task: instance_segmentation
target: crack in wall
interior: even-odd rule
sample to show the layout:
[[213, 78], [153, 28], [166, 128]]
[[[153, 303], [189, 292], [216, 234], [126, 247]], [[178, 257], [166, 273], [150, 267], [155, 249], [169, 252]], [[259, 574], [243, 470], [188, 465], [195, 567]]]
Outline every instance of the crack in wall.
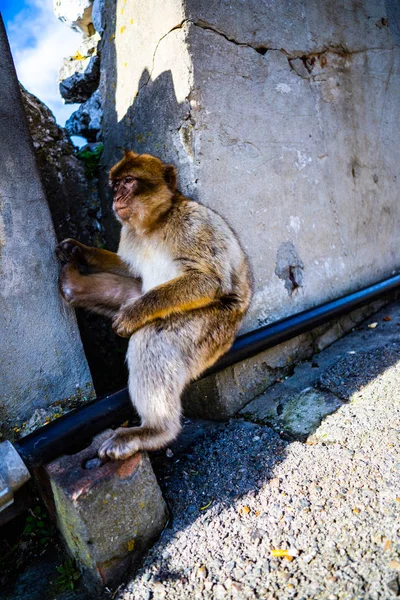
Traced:
[[274, 51], [283, 53], [286, 57], [288, 61], [290, 69], [300, 76], [298, 72], [293, 67], [292, 61], [299, 59], [303, 62], [309, 74], [313, 71], [310, 67], [316, 59], [328, 53], [332, 53], [343, 57], [373, 51], [382, 51], [393, 50], [396, 46], [386, 47], [379, 47], [363, 48], [351, 50], [342, 45], [334, 46], [324, 46], [311, 52], [306, 52], [299, 50], [289, 52], [282, 48], [269, 47], [264, 45], [251, 43], [237, 40], [232, 36], [209, 23], [203, 20], [184, 19], [173, 27], [159, 39], [154, 50], [152, 60], [152, 65], [147, 80], [138, 88], [138, 94], [142, 88], [146, 86], [151, 79], [154, 68], [155, 59], [159, 46], [164, 39], [174, 31], [181, 29], [187, 24], [190, 24], [201, 29], [211, 31], [237, 46], [242, 47], [249, 47], [259, 54], [264, 55], [269, 51]]
[[247, 42], [242, 42], [234, 39], [233, 37], [211, 25], [211, 24], [203, 20], [195, 21], [187, 19], [185, 21], [190, 23], [204, 30], [208, 30], [213, 32], [221, 36], [228, 41], [238, 46], [251, 48], [259, 54], [264, 55], [268, 52], [267, 51], [273, 49], [267, 47], [263, 45], [259, 45], [251, 44]]
[[189, 19], [183, 19], [182, 21], [173, 27], [160, 38], [157, 43], [152, 56], [152, 65], [147, 80], [138, 88], [138, 94], [142, 88], [146, 86], [151, 79], [154, 68], [155, 58], [159, 47], [162, 41], [170, 34], [174, 31], [181, 29], [187, 24], [191, 24], [202, 29], [211, 31], [223, 37], [228, 41], [238, 46], [249, 47], [253, 49], [259, 54], [264, 55], [269, 49], [261, 45], [254, 45], [244, 42], [240, 42], [229, 36], [225, 33], [212, 26], [208, 23], [202, 20], [196, 21]]
[[269, 51], [274, 51], [283, 53], [288, 59], [292, 60], [296, 58], [301, 58], [305, 57], [312, 58], [329, 52], [340, 55], [344, 57], [349, 55], [372, 51], [394, 50], [395, 46], [387, 47], [379, 47], [363, 48], [351, 50], [342, 45], [332, 46], [324, 46], [317, 50], [305, 52], [301, 50], [297, 50], [290, 52], [281, 47], [280, 48], [270, 47], [266, 45], [258, 44], [250, 44], [252, 43], [237, 40], [225, 32], [219, 29], [204, 20], [193, 21], [195, 20], [185, 19], [181, 24], [189, 23], [202, 29], [211, 31], [221, 36], [228, 41], [238, 46], [253, 48], [258, 54], [264, 55]]
[[186, 20], [183, 20], [182, 22], [174, 26], [159, 39], [154, 50], [152, 58], [152, 63], [150, 71], [149, 69], [149, 74], [147, 79], [143, 84], [139, 86], [137, 94], [139, 94], [141, 89], [145, 87], [146, 87], [150, 80], [151, 80], [154, 69], [155, 58], [160, 44], [168, 35], [174, 31], [182, 28], [185, 23]]

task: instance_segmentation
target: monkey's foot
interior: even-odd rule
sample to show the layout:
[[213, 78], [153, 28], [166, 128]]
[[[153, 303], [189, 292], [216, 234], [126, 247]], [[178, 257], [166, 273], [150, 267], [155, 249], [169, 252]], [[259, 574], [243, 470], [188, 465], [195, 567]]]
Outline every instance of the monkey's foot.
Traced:
[[124, 428], [120, 428], [115, 431], [111, 437], [104, 441], [100, 448], [98, 453], [100, 458], [103, 460], [109, 459], [118, 460], [124, 460], [138, 452], [140, 448], [140, 440], [130, 429]]
[[72, 238], [68, 238], [63, 241], [56, 247], [55, 252], [57, 257], [61, 263], [78, 262], [84, 262], [84, 255], [83, 250], [81, 244]]

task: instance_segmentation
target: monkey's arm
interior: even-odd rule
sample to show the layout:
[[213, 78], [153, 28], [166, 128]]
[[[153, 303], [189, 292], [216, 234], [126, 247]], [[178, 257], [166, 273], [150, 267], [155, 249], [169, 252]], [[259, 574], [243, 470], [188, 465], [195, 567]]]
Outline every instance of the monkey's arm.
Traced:
[[91, 273], [113, 273], [125, 276], [133, 277], [128, 266], [117, 254], [103, 249], [87, 246], [73, 239], [69, 238], [60, 243], [56, 248], [56, 255], [62, 263], [74, 262], [88, 267]]
[[59, 280], [59, 285], [61, 294], [70, 306], [84, 308], [101, 315], [112, 317], [115, 316], [123, 305], [140, 297], [141, 293], [141, 286], [137, 279], [112, 273], [95, 273], [87, 275], [82, 275], [75, 263], [69, 262], [62, 268]]
[[120, 336], [127, 337], [146, 324], [158, 319], [165, 318], [176, 313], [183, 313], [210, 305], [217, 301], [220, 286], [218, 278], [214, 275], [197, 272], [183, 274], [168, 282], [152, 289], [138, 299], [123, 306], [113, 321], [113, 329]]

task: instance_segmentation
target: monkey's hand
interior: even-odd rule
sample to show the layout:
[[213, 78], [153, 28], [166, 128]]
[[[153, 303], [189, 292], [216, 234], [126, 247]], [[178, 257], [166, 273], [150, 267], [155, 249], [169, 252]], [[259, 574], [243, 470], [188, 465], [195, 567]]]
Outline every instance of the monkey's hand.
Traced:
[[123, 305], [117, 315], [113, 318], [112, 327], [115, 333], [121, 337], [128, 338], [144, 324], [140, 309], [141, 305], [140, 300], [139, 300]]
[[85, 264], [85, 259], [84, 246], [79, 242], [71, 238], [67, 238], [58, 245], [55, 250], [56, 255], [62, 264], [73, 263]]

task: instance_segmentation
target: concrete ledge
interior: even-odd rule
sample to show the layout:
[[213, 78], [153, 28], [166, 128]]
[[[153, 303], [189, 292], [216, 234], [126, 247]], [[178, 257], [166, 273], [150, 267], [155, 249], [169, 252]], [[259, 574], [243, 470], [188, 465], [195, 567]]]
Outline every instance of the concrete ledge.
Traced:
[[296, 364], [308, 359], [316, 353], [320, 352], [345, 335], [370, 315], [374, 313], [387, 303], [389, 299], [381, 299], [345, 315], [339, 319], [316, 328], [295, 338], [230, 367], [221, 372], [196, 382], [192, 384], [184, 394], [183, 399], [184, 412], [188, 417], [221, 420], [226, 420], [233, 416], [249, 402], [264, 392], [271, 386], [293, 373]]
[[[394, 303], [374, 315], [355, 331], [313, 357], [312, 361], [305, 362], [295, 367], [293, 375], [271, 386], [262, 394], [250, 402], [238, 414], [247, 420], [272, 427], [292, 439], [306, 440], [316, 431], [325, 417], [334, 412], [345, 402], [352, 401], [354, 393], [358, 391], [369, 381], [365, 364], [370, 360], [378, 364], [375, 371], [371, 371], [369, 378], [376, 377], [385, 364], [388, 369], [399, 357], [398, 312], [397, 304]], [[372, 323], [377, 326], [371, 328], [367, 325]]]

